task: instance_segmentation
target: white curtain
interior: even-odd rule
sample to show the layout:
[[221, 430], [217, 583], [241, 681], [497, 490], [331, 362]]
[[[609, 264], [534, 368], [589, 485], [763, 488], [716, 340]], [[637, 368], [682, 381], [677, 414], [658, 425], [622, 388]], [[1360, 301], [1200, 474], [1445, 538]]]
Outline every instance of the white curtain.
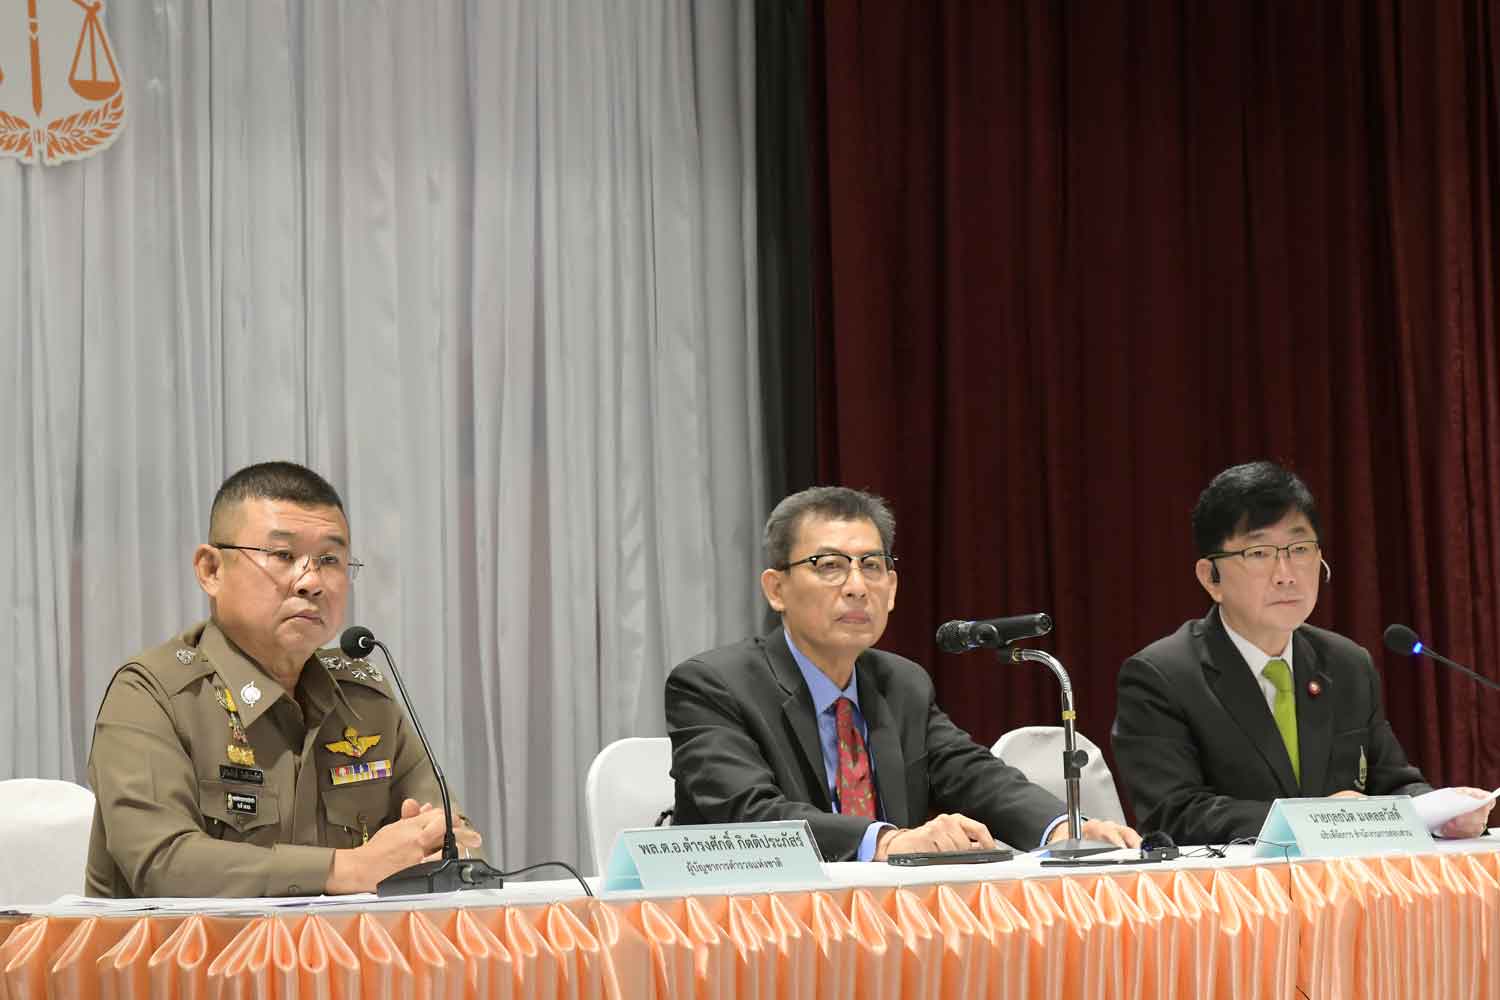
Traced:
[[487, 833], [489, 860], [509, 867], [546, 858], [584, 859], [581, 781], [596, 750], [615, 737], [662, 733], [661, 682], [678, 659], [750, 632], [760, 620], [758, 526], [766, 511], [755, 340], [753, 7], [714, 0], [158, 0], [149, 4], [114, 0], [104, 16], [126, 86], [127, 127], [115, 146], [96, 158], [53, 168], [0, 161], [0, 366], [5, 386], [0, 456], [15, 485], [0, 494], [0, 604], [12, 612], [0, 649], [0, 776], [83, 777], [94, 712], [116, 666], [207, 613], [188, 563], [221, 478], [251, 461], [290, 457], [322, 472], [344, 493], [362, 573], [350, 615], [391, 644], [461, 803]]

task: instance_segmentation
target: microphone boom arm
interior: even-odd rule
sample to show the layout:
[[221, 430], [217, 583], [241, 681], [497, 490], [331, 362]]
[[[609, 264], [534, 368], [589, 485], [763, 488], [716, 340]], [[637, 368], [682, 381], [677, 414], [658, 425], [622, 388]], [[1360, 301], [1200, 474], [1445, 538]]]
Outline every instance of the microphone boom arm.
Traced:
[[1483, 686], [1496, 690], [1500, 690], [1500, 683], [1459, 664], [1452, 660], [1425, 647], [1425, 644], [1417, 655], [1425, 655], [1443, 663], [1469, 677]]
[[[451, 799], [446, 780], [388, 648], [365, 627], [355, 626], [345, 630], [340, 641], [340, 650], [351, 659], [364, 658], [378, 647], [386, 660], [402, 702], [435, 777], [443, 807], [444, 829], [442, 847], [437, 860], [419, 862], [391, 874], [377, 882], [376, 895], [383, 897], [477, 889], [499, 889], [503, 887], [505, 873], [494, 868], [481, 858], [461, 858], [455, 837]], [[582, 883], [586, 894], [591, 895], [586, 883]]]
[[[441, 768], [416, 714], [408, 711], [408, 716], [427, 756], [438, 785], [445, 819], [445, 831], [441, 857], [450, 860], [460, 859], [456, 843], [450, 795], [445, 775]], [[371, 637], [369, 641], [380, 649], [386, 660], [401, 696], [403, 703], [409, 706], [412, 702], [387, 647], [378, 639]]]

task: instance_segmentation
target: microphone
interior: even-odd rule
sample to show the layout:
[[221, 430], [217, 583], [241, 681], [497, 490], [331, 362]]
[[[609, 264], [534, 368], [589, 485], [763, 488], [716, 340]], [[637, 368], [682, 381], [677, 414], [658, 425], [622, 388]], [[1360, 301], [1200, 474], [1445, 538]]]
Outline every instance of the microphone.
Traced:
[[943, 652], [961, 653], [980, 648], [1001, 648], [1021, 639], [1033, 638], [1049, 633], [1053, 627], [1052, 619], [1045, 613], [1031, 614], [972, 621], [956, 620], [941, 624], [936, 633], [936, 643]]
[[450, 796], [446, 781], [387, 647], [375, 637], [371, 630], [362, 626], [350, 626], [340, 636], [340, 650], [350, 659], [362, 659], [378, 647], [385, 657], [405, 708], [428, 759], [438, 785], [444, 811], [445, 829], [441, 858], [436, 861], [424, 861], [388, 876], [377, 884], [377, 894], [382, 897], [476, 889], [497, 889], [503, 887], [503, 873], [479, 858], [461, 859], [456, 844]]
[[1384, 642], [1388, 649], [1401, 655], [1424, 655], [1444, 664], [1466, 675], [1485, 686], [1494, 689], [1500, 689], [1500, 684], [1439, 654], [1425, 646], [1415, 631], [1403, 624], [1392, 624], [1384, 631]]

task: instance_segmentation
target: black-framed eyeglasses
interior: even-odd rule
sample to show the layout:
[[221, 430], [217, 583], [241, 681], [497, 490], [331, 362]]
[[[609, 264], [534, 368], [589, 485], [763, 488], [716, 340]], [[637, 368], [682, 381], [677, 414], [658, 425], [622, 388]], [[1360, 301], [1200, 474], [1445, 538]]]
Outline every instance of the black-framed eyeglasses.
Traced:
[[895, 569], [896, 557], [884, 552], [867, 553], [857, 557], [841, 552], [834, 551], [817, 553], [778, 568], [787, 571], [799, 565], [807, 564], [821, 582], [834, 586], [842, 585], [848, 578], [854, 565], [858, 565], [861, 575], [867, 583], [878, 584], [885, 582]]
[[266, 557], [261, 565], [275, 579], [285, 582], [295, 579], [305, 573], [310, 566], [324, 578], [344, 576], [351, 580], [355, 579], [364, 563], [337, 553], [299, 556], [289, 548], [270, 548], [255, 546], [215, 543], [207, 543], [215, 548], [260, 553]]
[[1241, 558], [1247, 568], [1256, 573], [1269, 574], [1279, 558], [1284, 554], [1291, 567], [1308, 568], [1315, 566], [1320, 558], [1320, 543], [1315, 539], [1298, 541], [1280, 546], [1268, 544], [1250, 546], [1240, 550], [1211, 553], [1203, 557], [1211, 561], [1236, 556]]

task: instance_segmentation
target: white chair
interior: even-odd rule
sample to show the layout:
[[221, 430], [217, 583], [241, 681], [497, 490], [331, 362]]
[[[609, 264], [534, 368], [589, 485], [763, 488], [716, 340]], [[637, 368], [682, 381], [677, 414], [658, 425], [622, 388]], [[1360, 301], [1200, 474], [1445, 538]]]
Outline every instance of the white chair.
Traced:
[[0, 781], [0, 859], [0, 910], [10, 905], [36, 905], [49, 903], [66, 894], [83, 894], [86, 861], [96, 796], [91, 791], [68, 781], [40, 779], [11, 779]]
[[585, 792], [585, 811], [597, 874], [603, 875], [617, 833], [621, 830], [654, 826], [663, 811], [672, 808], [675, 796], [674, 781], [671, 775], [671, 739], [631, 737], [615, 741], [601, 750], [592, 763], [587, 774]]
[[[1066, 802], [1062, 770], [1063, 729], [1055, 726], [1028, 726], [1009, 731], [998, 740], [992, 749], [993, 754], [1024, 773], [1033, 782]], [[1080, 783], [1080, 809], [1085, 817], [1125, 823], [1124, 811], [1114, 780], [1102, 753], [1096, 745], [1081, 733], [1076, 733], [1077, 748], [1088, 753], [1089, 759], [1082, 772]]]

